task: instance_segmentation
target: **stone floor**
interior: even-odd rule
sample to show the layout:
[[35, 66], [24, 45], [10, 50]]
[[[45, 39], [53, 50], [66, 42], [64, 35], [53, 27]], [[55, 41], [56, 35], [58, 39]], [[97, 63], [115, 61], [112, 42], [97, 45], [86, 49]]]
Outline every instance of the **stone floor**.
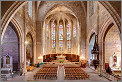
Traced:
[[[74, 81], [74, 82], [85, 81], [109, 81], [107, 79], [103, 77], [99, 77], [97, 73], [93, 70], [88, 67], [86, 68], [80, 68], [83, 69], [87, 74], [88, 72], [89, 78], [90, 79], [85, 80], [64, 80], [64, 68], [63, 67], [59, 67], [58, 72], [58, 76], [57, 80], [49, 80], [51, 81], [55, 82], [53, 81], [60, 82], [66, 82], [64, 81], [68, 82], [69, 81], [69, 82]], [[33, 70], [34, 71], [28, 72], [24, 75], [22, 76], [17, 76], [13, 78], [10, 80], [8, 81], [33, 81], [33, 75], [41, 68], [37, 68]], [[50, 81], [48, 80], [41, 80], [42, 82], [45, 81]]]
[[60, 66], [58, 70], [58, 75], [56, 76], [58, 76], [57, 80], [60, 81], [64, 81], [64, 66]]
[[25, 75], [21, 76], [18, 75], [13, 78], [7, 81], [25, 81]]

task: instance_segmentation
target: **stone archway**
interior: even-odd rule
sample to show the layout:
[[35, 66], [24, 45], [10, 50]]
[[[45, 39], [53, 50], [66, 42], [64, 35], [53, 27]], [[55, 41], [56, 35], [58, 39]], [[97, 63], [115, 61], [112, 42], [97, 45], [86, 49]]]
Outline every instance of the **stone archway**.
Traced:
[[86, 45], [86, 55], [85, 56], [87, 61], [89, 61], [89, 45], [93, 35], [98, 33], [94, 30], [93, 30], [89, 32], [87, 36]]
[[20, 48], [20, 37], [18, 31], [12, 22], [10, 22], [5, 31], [4, 36], [3, 34], [2, 45], [2, 57], [6, 55], [13, 57], [11, 58], [13, 59], [9, 61], [13, 61], [12, 62], [13, 71], [19, 71], [21, 67], [21, 57], [20, 59], [21, 56], [20, 51], [21, 53]]
[[[119, 67], [120, 69], [121, 62], [120, 64], [121, 60], [121, 57], [120, 59], [121, 55], [121, 42], [119, 34], [114, 24], [112, 22], [108, 27], [104, 35], [103, 42], [103, 50], [104, 48], [103, 52], [104, 50], [103, 54], [104, 52], [103, 57], [104, 58], [103, 63], [106, 63], [104, 64], [108, 63], [111, 68], [111, 69], [115, 69], [112, 67]], [[117, 59], [116, 62], [117, 63], [113, 65], [114, 62], [113, 61], [114, 55]]]
[[23, 63], [25, 61], [24, 58], [24, 53], [23, 55], [24, 51], [24, 42], [25, 44], [24, 39], [24, 33], [22, 29], [21, 28], [21, 27], [17, 21], [13, 18], [12, 17], [11, 21], [15, 27], [18, 33], [19, 37], [19, 42], [20, 40], [19, 45], [19, 49], [20, 53], [19, 51], [20, 57], [20, 68], [23, 68], [24, 70]]
[[3, 38], [3, 35], [9, 23], [12, 19], [12, 17], [16, 14], [19, 9], [27, 3], [26, 1], [18, 1], [14, 2], [11, 6], [6, 12], [2, 18], [1, 21], [1, 38]]
[[[108, 18], [103, 24], [103, 25], [100, 30], [98, 36], [99, 52], [99, 58], [103, 66], [103, 70], [105, 67], [105, 37], [108, 31], [114, 24], [110, 18]], [[116, 30], [118, 31], [120, 37], [120, 31]], [[117, 29], [117, 27], [115, 28]]]
[[105, 32], [110, 24], [112, 23], [112, 21], [109, 17], [103, 24], [103, 25], [100, 30], [98, 34], [98, 39], [99, 53], [99, 58], [101, 63], [102, 63], [104, 69], [104, 65], [103, 61], [104, 63], [104, 58], [103, 54], [105, 53], [103, 53], [104, 51], [103, 47], [104, 49], [103, 44], [103, 39]]
[[[33, 65], [37, 63], [36, 56], [36, 36], [33, 30], [27, 29], [26, 36], [29, 34], [32, 40], [33, 52]], [[26, 40], [25, 41], [26, 43]]]
[[26, 46], [26, 65], [31, 66], [34, 64], [34, 60], [33, 47], [33, 39], [31, 34], [29, 33], [27, 33], [26, 38], [26, 42], [25, 40]]
[[92, 60], [93, 60], [95, 56], [93, 56], [95, 55], [91, 53], [91, 51], [93, 48], [95, 40], [95, 36], [96, 34], [97, 33], [93, 32], [90, 37], [89, 40], [89, 66], [92, 66], [93, 64]]
[[33, 61], [32, 65], [35, 65], [33, 64], [37, 63], [36, 56], [36, 41], [34, 33], [32, 31], [28, 31], [30, 32], [27, 32], [26, 36], [29, 35], [30, 35], [30, 36], [32, 40], [32, 55], [33, 53], [32, 57], [33, 55]]
[[[79, 54], [80, 52], [80, 47], [78, 46], [80, 42], [79, 43], [79, 39], [80, 33], [78, 29], [79, 29], [78, 25], [79, 26], [77, 21], [78, 21], [76, 17], [71, 13], [67, 13], [70, 12], [71, 12], [71, 10], [64, 6], [59, 6], [61, 5], [57, 6], [55, 7], [57, 8], [53, 7], [55, 8], [51, 11], [49, 11], [49, 12], [45, 18], [43, 26], [44, 30], [43, 31], [43, 36], [46, 38], [42, 39], [43, 41], [43, 45], [44, 45], [42, 49], [45, 49], [43, 53], [43, 55], [50, 54], [50, 53], [53, 54], [57, 54], [66, 53], [63, 55], [67, 54], [69, 54], [73, 53], [71, 54], [81, 55]], [[57, 33], [57, 34], [53, 33], [55, 34], [54, 38], [56, 35], [56, 39], [54, 39], [52, 40], [50, 36], [51, 34], [50, 29], [52, 28], [56, 28], [54, 27], [50, 27], [52, 26], [57, 26], [56, 30], [55, 30]], [[73, 38], [71, 39], [72, 38], [68, 39], [66, 38], [62, 39], [62, 36], [66, 36], [65, 37], [67, 36], [66, 32], [67, 34], [67, 29], [68, 27], [71, 31], [71, 35], [70, 33], [68, 34], [72, 36], [69, 36]], [[74, 27], [78, 33], [76, 34], [78, 35], [73, 37], [73, 31]], [[68, 52], [67, 43], [70, 43], [69, 46], [71, 45], [71, 49], [70, 47]], [[54, 48], [52, 50], [51, 45], [52, 41], [54, 45], [57, 45], [52, 47]], [[76, 44], [74, 40], [77, 40], [78, 41]], [[74, 35], [76, 33], [75, 31]], [[73, 21], [76, 20], [75, 22]], [[54, 30], [52, 31], [54, 32]], [[73, 48], [74, 46], [74, 50]], [[59, 32], [59, 35], [58, 33]], [[61, 33], [63, 34], [60, 34]]]
[[121, 18], [116, 11], [111, 5], [108, 1], [98, 1], [106, 10], [109, 14], [111, 17], [111, 19], [117, 29], [119, 33], [120, 36], [121, 32]]

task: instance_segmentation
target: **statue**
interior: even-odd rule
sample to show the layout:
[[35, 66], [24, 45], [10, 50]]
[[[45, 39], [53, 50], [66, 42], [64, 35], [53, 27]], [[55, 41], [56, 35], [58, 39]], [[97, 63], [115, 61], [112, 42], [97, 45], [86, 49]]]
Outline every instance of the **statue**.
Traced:
[[[7, 77], [7, 79], [10, 78], [13, 71], [13, 66], [12, 55], [11, 57], [8, 53], [6, 56], [3, 56], [3, 68], [2, 66], [1, 71], [3, 71], [1, 75], [3, 75]], [[6, 72], [5, 73], [5, 71], [6, 71]], [[3, 72], [4, 72], [4, 73], [3, 74]]]
[[6, 56], [6, 64], [10, 64], [10, 57], [8, 56]]
[[[117, 56], [116, 55], [113, 55], [113, 64], [114, 62], [113, 67], [116, 67], [117, 61]], [[113, 53], [115, 54], [115, 52]]]
[[3, 66], [4, 68], [8, 67], [12, 68], [13, 66], [12, 56], [9, 55], [9, 53], [5, 56], [3, 56]]

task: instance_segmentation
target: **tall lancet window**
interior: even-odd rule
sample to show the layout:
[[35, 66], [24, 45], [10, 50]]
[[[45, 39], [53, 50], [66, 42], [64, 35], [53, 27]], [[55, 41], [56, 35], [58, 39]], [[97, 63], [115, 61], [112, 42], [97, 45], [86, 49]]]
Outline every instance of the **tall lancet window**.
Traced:
[[53, 52], [55, 52], [55, 24], [52, 23], [51, 28], [51, 33], [52, 45]]
[[28, 13], [31, 18], [32, 16], [32, 1], [28, 1]]
[[91, 17], [94, 13], [94, 1], [89, 1], [89, 14]]
[[71, 51], [71, 27], [69, 23], [67, 26], [67, 51]]
[[62, 51], [63, 49], [63, 25], [59, 25], [59, 50]]

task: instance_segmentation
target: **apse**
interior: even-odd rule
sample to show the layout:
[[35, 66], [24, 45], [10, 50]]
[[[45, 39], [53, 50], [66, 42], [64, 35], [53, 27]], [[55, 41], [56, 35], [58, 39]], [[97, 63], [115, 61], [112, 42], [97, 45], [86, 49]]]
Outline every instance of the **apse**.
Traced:
[[43, 36], [44, 34], [43, 46], [44, 52], [43, 50], [43, 55], [55, 53], [62, 54], [60, 53], [72, 54], [81, 55], [79, 54], [80, 50], [78, 47], [78, 44], [80, 43], [75, 43], [76, 40], [79, 41], [79, 33], [78, 29], [79, 27], [77, 19], [71, 10], [70, 10], [64, 6], [60, 6], [51, 11], [46, 15], [43, 27]]

